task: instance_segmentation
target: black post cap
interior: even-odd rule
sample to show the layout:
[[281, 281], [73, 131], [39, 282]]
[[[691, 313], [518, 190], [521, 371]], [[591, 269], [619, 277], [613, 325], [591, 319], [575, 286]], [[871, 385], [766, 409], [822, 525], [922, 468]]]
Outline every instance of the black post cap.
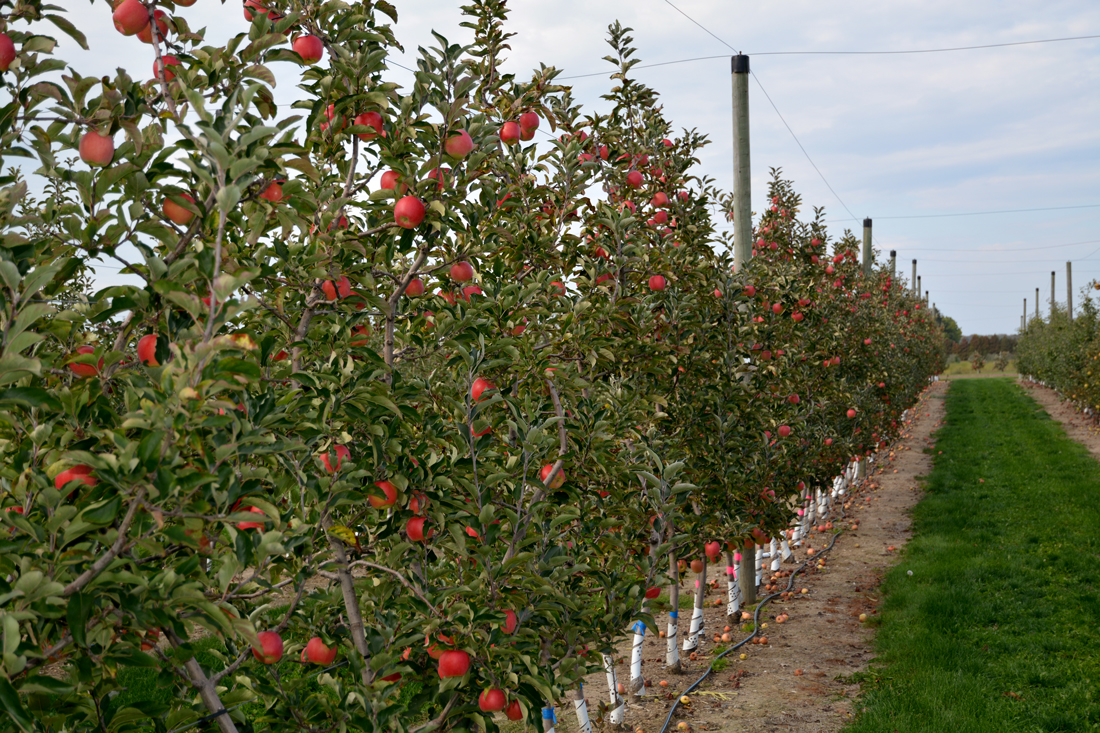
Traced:
[[892, 259], [896, 258], [896, 250], [891, 250], [890, 252], [890, 256]]
[[918, 260], [914, 259], [912, 261], [913, 264], [916, 264]]
[[872, 219], [870, 218], [865, 218], [863, 221], [863, 227], [866, 228], [871, 228], [872, 226]]
[[731, 57], [731, 63], [732, 73], [737, 74], [745, 74], [749, 73], [749, 56], [741, 54]]

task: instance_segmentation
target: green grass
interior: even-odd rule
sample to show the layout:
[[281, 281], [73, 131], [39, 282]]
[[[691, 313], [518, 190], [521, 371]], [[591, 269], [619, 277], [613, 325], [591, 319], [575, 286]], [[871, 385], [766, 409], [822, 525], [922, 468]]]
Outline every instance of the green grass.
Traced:
[[915, 533], [902, 562], [888, 573], [884, 583], [885, 598], [877, 640], [880, 665], [863, 674], [865, 709], [847, 733], [948, 731], [952, 733], [1100, 731], [1100, 466], [1009, 379], [953, 381], [947, 397], [947, 425], [938, 432], [936, 465], [927, 480], [927, 496], [914, 510]]

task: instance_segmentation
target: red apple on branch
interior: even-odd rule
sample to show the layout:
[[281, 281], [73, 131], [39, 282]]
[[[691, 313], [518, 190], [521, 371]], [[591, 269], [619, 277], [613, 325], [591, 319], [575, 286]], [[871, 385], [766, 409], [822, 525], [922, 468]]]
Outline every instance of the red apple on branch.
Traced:
[[462, 677], [468, 672], [471, 662], [469, 654], [461, 650], [446, 650], [440, 654], [438, 662], [438, 673], [440, 678], [444, 679], [454, 677]]
[[147, 334], [140, 339], [137, 346], [137, 355], [141, 363], [153, 367], [161, 366], [155, 356], [157, 340], [157, 334]]
[[79, 141], [78, 150], [81, 159], [89, 165], [97, 167], [105, 167], [111, 163], [114, 153], [114, 142], [112, 136], [100, 134], [97, 130], [90, 130], [83, 135]]
[[293, 41], [292, 46], [293, 50], [301, 57], [302, 61], [308, 64], [314, 64], [322, 59], [324, 52], [324, 45], [322, 40], [316, 36], [311, 34], [300, 36]]
[[115, 9], [112, 17], [115, 28], [124, 35], [131, 36], [141, 32], [149, 23], [149, 11], [140, 0], [123, 0]]
[[[167, 17], [165, 13], [158, 9], [155, 13], [158, 39], [162, 42], [165, 40], [168, 29], [167, 23], [165, 19]], [[139, 40], [147, 44], [152, 44], [153, 40], [152, 36], [153, 24], [148, 23], [136, 34]]]
[[419, 226], [425, 217], [426, 211], [424, 204], [415, 196], [408, 195], [403, 197], [395, 204], [394, 211], [395, 220], [398, 226], [407, 229], [414, 229]]
[[269, 631], [257, 632], [257, 641], [259, 647], [253, 646], [252, 650], [256, 659], [265, 664], [272, 664], [279, 661], [282, 657], [283, 653], [283, 641], [281, 637], [277, 632]]
[[327, 665], [332, 664], [335, 659], [337, 652], [337, 648], [329, 648], [320, 637], [313, 637], [307, 643], [304, 650], [305, 658], [310, 662], [323, 665]]
[[480, 709], [484, 712], [495, 712], [503, 710], [506, 703], [506, 699], [503, 690], [492, 688], [482, 692], [478, 701]]
[[466, 130], [452, 132], [448, 138], [444, 147], [446, 154], [459, 159], [466, 157], [475, 147], [472, 138]]
[[[85, 363], [72, 363], [68, 364], [69, 369], [78, 376], [87, 378], [97, 376], [102, 369], [104, 362], [101, 357], [98, 362], [98, 366]], [[77, 355], [90, 354], [94, 354], [95, 350], [92, 346], [81, 346], [76, 349]]]
[[520, 140], [521, 134], [521, 128], [515, 121], [508, 121], [503, 124], [500, 129], [499, 134], [501, 141], [508, 145], [514, 145]]
[[[327, 472], [332, 473], [339, 470], [344, 459], [350, 459], [350, 451], [345, 445], [335, 445], [331, 451], [327, 451], [321, 455], [321, 460]], [[330, 463], [330, 456], [333, 452], [336, 456], [335, 470]]]
[[[558, 489], [564, 484], [565, 478], [565, 472], [563, 467], [555, 476], [548, 487], [549, 489]], [[547, 464], [540, 470], [540, 478], [544, 484], [553, 470], [554, 464]]]
[[77, 480], [86, 485], [94, 487], [98, 483], [98, 479], [90, 475], [93, 471], [92, 467], [83, 464], [79, 464], [59, 473], [55, 478], [55, 486], [59, 491], [68, 483], [73, 480]]
[[[364, 126], [373, 128], [376, 132], [359, 133], [359, 138], [365, 141], [370, 140], [380, 135], [384, 136], [383, 123], [383, 119], [380, 113], [373, 111], [358, 114], [353, 120], [353, 125]], [[385, 173], [383, 176], [383, 188], [393, 188], [385, 185]]]
[[[171, 221], [179, 225], [188, 225], [194, 216], [193, 212], [181, 205], [174, 202], [169, 198], [165, 198], [162, 206], [164, 215]], [[193, 204], [195, 203], [194, 197], [186, 193], [173, 194]]]
[[397, 497], [397, 489], [391, 482], [383, 480], [375, 482], [374, 486], [381, 490], [382, 496], [375, 492], [371, 493], [368, 497], [371, 505], [377, 509], [381, 509], [391, 507], [396, 503]]
[[17, 55], [17, 53], [13, 40], [6, 34], [0, 32], [0, 71], [7, 71]]

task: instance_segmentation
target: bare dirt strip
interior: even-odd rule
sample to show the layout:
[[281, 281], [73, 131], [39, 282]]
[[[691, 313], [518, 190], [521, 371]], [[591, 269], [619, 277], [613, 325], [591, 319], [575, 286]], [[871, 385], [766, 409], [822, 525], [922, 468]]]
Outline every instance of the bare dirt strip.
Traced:
[[[898, 441], [880, 455], [870, 479], [851, 493], [844, 520], [832, 519], [845, 529], [826, 558], [824, 569], [808, 569], [795, 578], [795, 590], [808, 589], [789, 601], [771, 601], [766, 608], [766, 645], [748, 645], [726, 657], [729, 665], [709, 677], [676, 712], [669, 729], [677, 732], [679, 722], [687, 722], [688, 730], [751, 733], [786, 731], [810, 733], [839, 731], [853, 715], [860, 686], [849, 679], [874, 659], [872, 621], [879, 603], [878, 584], [910, 536], [910, 510], [920, 498], [919, 478], [931, 470], [935, 430], [943, 423], [946, 382], [936, 382], [922, 395]], [[709, 667], [717, 646], [711, 636], [725, 627], [724, 577], [718, 588], [708, 588], [705, 639], [696, 660], [684, 659], [684, 674], [668, 675], [665, 665], [666, 640], [647, 633], [643, 649], [643, 675], [652, 682], [651, 694], [628, 702], [625, 722], [627, 730], [659, 733], [675, 699]], [[591, 675], [585, 683], [585, 697], [596, 731], [606, 722], [606, 705], [609, 698], [605, 675]], [[577, 731], [577, 723], [569, 700], [558, 708], [558, 733]], [[620, 647], [619, 681], [629, 681], [630, 641]], [[809, 544], [819, 550], [827, 545], [833, 532], [815, 533]], [[748, 635], [735, 626], [731, 632], [736, 642]], [[681, 636], [691, 613], [681, 611]], [[774, 622], [781, 611], [790, 615], [784, 624]], [[799, 564], [806, 558], [804, 546], [796, 553]], [[714, 598], [723, 598], [722, 607], [712, 607]], [[667, 614], [657, 614], [658, 623], [664, 625]], [[860, 623], [859, 615], [868, 614], [868, 622]]]

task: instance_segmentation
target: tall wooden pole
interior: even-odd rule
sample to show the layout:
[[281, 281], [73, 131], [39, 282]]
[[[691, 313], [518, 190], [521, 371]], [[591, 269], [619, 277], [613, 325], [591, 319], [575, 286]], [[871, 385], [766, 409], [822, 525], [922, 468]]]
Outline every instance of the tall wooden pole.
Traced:
[[921, 296], [922, 289], [921, 284], [921, 276], [917, 274], [916, 281], [916, 289], [914, 295], [919, 299]]
[[1037, 286], [1036, 290], [1035, 303], [1035, 317], [1038, 318], [1039, 316], [1039, 294], [1040, 290]]
[[1022, 324], [1021, 328], [1026, 330], [1027, 316], [1027, 301], [1026, 296], [1023, 300], [1023, 307]]
[[925, 290], [925, 299], [926, 307], [929, 303], [930, 305], [930, 300], [929, 291]]
[[734, 177], [734, 262], [735, 268], [739, 269], [752, 257], [751, 182], [749, 119], [749, 57], [745, 55], [738, 55], [731, 58], [733, 89], [733, 127]]
[[865, 218], [863, 221], [863, 239], [862, 262], [863, 278], [870, 278], [872, 266], [872, 218]]
[[1072, 262], [1067, 261], [1066, 265], [1067, 293], [1067, 313], [1069, 322], [1072, 323], [1073, 319], [1073, 301], [1072, 278]]
[[1055, 284], [1056, 272], [1052, 270], [1051, 275], [1051, 285], [1050, 308], [1050, 315], [1052, 319], [1054, 315], [1056, 303], [1055, 290]]
[[890, 274], [892, 280], [895, 277], [896, 271], [896, 250], [890, 250]]
[[918, 291], [917, 276], [917, 260], [913, 258], [912, 263], [912, 269], [911, 292], [914, 295], [916, 295]]

